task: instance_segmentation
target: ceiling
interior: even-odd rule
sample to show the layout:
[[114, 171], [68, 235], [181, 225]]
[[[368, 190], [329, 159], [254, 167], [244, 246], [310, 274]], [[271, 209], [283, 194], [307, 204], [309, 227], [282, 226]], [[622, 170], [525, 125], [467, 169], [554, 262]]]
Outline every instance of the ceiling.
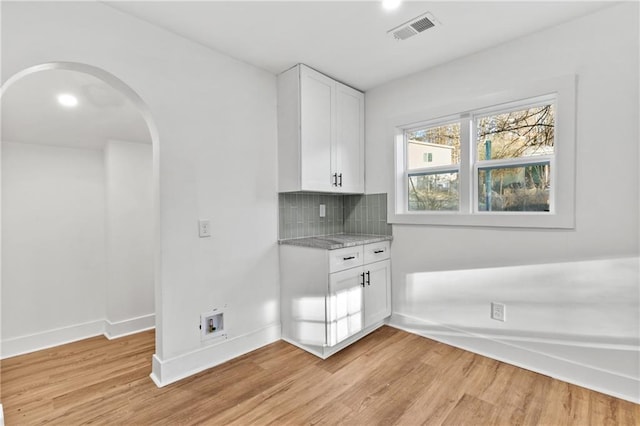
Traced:
[[[1, 99], [2, 141], [9, 141], [94, 149], [102, 149], [107, 140], [119, 140], [143, 143], [152, 143], [147, 125], [138, 109], [123, 95], [104, 82], [86, 73], [66, 70], [48, 70], [30, 74], [20, 79], [7, 88]], [[78, 105], [73, 108], [65, 108], [58, 103], [57, 96], [61, 93], [69, 93], [78, 97]]]
[[[397, 11], [384, 12], [379, 1], [237, 1], [130, 1], [108, 2], [110, 6], [150, 22], [206, 46], [276, 74], [300, 62], [308, 65], [361, 90], [367, 90], [386, 82], [487, 48], [608, 6], [613, 3], [588, 1], [548, 2], [503, 1], [497, 2], [457, 1], [439, 2], [405, 1]], [[110, 139], [150, 143], [148, 129], [140, 113], [130, 101], [101, 80], [84, 73], [65, 70], [49, 70], [28, 75], [12, 84], [1, 97], [2, 140], [99, 149]], [[404, 41], [395, 41], [386, 31], [428, 11], [439, 21], [435, 27]], [[79, 99], [78, 107], [71, 109], [61, 107], [55, 99], [60, 92], [74, 93]]]
[[[300, 62], [308, 65], [360, 90], [367, 90], [394, 79], [456, 59], [612, 5], [611, 1], [503, 1], [491, 2], [469, 1], [405, 1], [397, 10], [390, 12], [383, 10], [379, 1], [235, 1], [129, 1], [105, 2], [111, 6], [233, 57], [277, 74]], [[441, 24], [407, 40], [398, 42], [388, 35], [387, 31], [425, 12], [431, 12]]]

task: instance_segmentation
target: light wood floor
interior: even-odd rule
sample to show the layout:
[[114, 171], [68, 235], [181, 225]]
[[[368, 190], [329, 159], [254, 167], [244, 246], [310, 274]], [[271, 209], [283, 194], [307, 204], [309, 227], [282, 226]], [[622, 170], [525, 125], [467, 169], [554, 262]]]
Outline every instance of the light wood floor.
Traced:
[[588, 390], [388, 327], [383, 327], [359, 342], [324, 361], [281, 341], [159, 390], [149, 378], [151, 356], [154, 351], [154, 332], [147, 332], [111, 341], [99, 337], [1, 361], [2, 398], [7, 426], [50, 423], [65, 425], [88, 424], [238, 424], [277, 424], [414, 425], [418, 424], [437, 425], [533, 424], [548, 425], [640, 425], [640, 406]]

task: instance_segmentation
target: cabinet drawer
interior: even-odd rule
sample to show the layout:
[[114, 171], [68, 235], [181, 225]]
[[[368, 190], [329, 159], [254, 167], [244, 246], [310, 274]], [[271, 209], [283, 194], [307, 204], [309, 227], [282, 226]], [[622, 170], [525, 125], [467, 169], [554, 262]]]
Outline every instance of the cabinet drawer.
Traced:
[[389, 241], [383, 241], [376, 243], [368, 244], [364, 246], [364, 263], [366, 264], [383, 260], [390, 258], [390, 245]]
[[329, 272], [331, 273], [340, 271], [354, 267], [363, 265], [363, 246], [356, 246], [339, 249], [329, 251]]

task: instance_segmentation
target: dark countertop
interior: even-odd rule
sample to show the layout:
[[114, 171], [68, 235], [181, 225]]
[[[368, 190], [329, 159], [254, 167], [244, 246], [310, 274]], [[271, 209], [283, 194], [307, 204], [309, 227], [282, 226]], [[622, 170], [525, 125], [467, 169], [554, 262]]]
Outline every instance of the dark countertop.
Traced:
[[280, 240], [277, 242], [280, 244], [292, 245], [315, 248], [331, 250], [384, 241], [390, 241], [394, 238], [392, 236], [382, 235], [350, 234], [335, 234], [331, 235]]

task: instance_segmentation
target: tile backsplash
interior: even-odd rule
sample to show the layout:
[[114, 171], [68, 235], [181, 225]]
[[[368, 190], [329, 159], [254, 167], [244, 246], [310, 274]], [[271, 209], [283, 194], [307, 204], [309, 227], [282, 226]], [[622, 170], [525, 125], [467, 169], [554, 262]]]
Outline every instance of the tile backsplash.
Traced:
[[[279, 238], [284, 239], [326, 235], [341, 233], [362, 234], [391, 235], [391, 225], [387, 224], [386, 194], [354, 195], [333, 195], [313, 193], [279, 193]], [[321, 203], [326, 206], [326, 217], [320, 217], [319, 212]]]
[[393, 235], [391, 225], [387, 223], [387, 193], [383, 194], [377, 194], [346, 196], [344, 198], [344, 232], [351, 234]]

